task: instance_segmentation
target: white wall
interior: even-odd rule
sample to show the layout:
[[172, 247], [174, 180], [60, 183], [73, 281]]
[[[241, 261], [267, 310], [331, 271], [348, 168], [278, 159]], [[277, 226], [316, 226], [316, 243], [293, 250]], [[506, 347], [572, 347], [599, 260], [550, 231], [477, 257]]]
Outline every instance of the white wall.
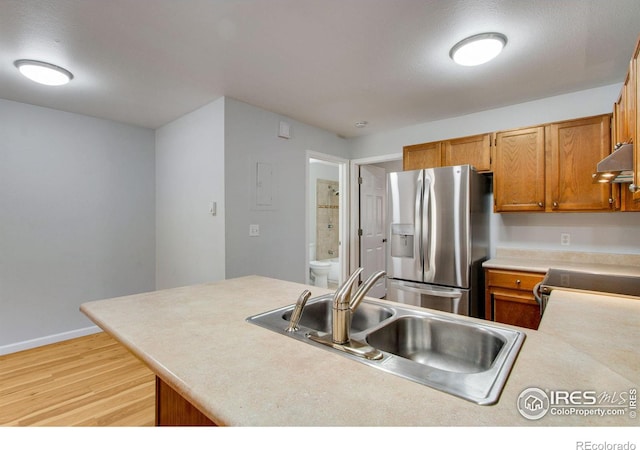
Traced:
[[[619, 94], [621, 85], [612, 85], [529, 102], [463, 116], [413, 126], [358, 138], [350, 141], [352, 159], [400, 153], [403, 146], [419, 143], [503, 130], [601, 114], [610, 113], [614, 102]], [[617, 253], [640, 253], [640, 234], [638, 228], [640, 213], [554, 213], [534, 214], [512, 213], [508, 214], [492, 214], [491, 222], [492, 228], [491, 256], [495, 255], [496, 249], [500, 247]], [[571, 246], [560, 246], [560, 233], [570, 233]]]
[[79, 334], [94, 325], [77, 309], [82, 302], [153, 290], [155, 285], [154, 184], [154, 136], [152, 130], [0, 99], [0, 355]]
[[[226, 237], [226, 277], [230, 278], [252, 274], [262, 275], [291, 281], [304, 282], [306, 278], [305, 267], [306, 244], [305, 215], [306, 190], [305, 179], [306, 150], [342, 157], [348, 156], [346, 141], [333, 134], [227, 97], [225, 101], [225, 117]], [[269, 207], [255, 206], [255, 166], [257, 162], [269, 164], [274, 168], [273, 185], [273, 205]], [[277, 136], [281, 119], [291, 124], [291, 139], [284, 139]], [[260, 237], [249, 237], [249, 224], [258, 224], [260, 228]]]
[[[225, 279], [225, 155], [224, 122], [225, 99], [221, 98], [156, 130], [156, 288], [161, 289]], [[209, 204], [216, 201], [217, 213], [214, 217], [209, 212]]]

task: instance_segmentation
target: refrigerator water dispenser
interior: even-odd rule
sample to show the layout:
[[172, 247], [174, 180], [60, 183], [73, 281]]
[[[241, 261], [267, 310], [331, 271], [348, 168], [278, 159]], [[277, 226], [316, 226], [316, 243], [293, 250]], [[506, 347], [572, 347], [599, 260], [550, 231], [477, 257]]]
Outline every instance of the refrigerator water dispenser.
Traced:
[[414, 258], [413, 248], [414, 249], [414, 224], [391, 224], [391, 257], [403, 257]]

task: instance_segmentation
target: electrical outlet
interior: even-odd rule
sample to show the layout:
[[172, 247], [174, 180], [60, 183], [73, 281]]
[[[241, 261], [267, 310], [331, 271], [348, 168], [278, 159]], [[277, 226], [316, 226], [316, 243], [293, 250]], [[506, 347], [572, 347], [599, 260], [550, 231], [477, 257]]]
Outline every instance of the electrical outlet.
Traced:
[[568, 233], [561, 233], [560, 240], [560, 244], [564, 246], [569, 246], [570, 244], [570, 234]]
[[249, 236], [254, 237], [259, 236], [260, 232], [259, 231], [259, 225], [257, 224], [250, 224], [249, 231]]

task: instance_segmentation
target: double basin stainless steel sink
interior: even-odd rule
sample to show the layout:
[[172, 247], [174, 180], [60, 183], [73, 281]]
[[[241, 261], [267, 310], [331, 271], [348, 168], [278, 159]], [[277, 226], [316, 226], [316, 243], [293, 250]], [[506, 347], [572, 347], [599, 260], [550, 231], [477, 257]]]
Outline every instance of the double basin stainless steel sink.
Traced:
[[378, 369], [448, 393], [481, 405], [495, 404], [498, 399], [526, 335], [519, 331], [474, 321], [466, 318], [443, 314], [430, 310], [390, 302], [365, 299], [353, 314], [351, 326], [351, 340], [379, 350], [383, 358], [370, 359], [318, 343], [318, 336], [331, 338], [332, 314], [332, 294], [309, 299], [295, 332], [287, 331], [294, 304], [246, 318], [249, 322], [306, 343], [324, 348]]

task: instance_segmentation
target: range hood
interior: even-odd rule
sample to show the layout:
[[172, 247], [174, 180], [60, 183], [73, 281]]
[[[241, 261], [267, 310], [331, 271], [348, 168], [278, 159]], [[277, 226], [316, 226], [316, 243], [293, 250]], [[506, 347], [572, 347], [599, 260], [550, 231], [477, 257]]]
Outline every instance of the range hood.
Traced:
[[618, 143], [611, 154], [602, 160], [597, 164], [596, 171], [592, 176], [593, 182], [608, 183], [629, 183], [633, 182], [633, 143]]

